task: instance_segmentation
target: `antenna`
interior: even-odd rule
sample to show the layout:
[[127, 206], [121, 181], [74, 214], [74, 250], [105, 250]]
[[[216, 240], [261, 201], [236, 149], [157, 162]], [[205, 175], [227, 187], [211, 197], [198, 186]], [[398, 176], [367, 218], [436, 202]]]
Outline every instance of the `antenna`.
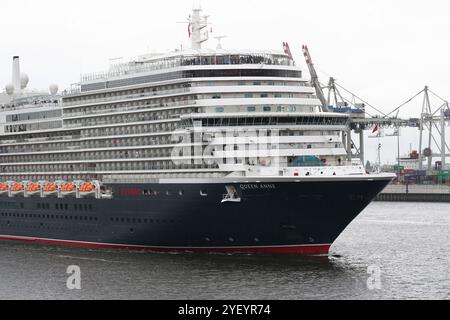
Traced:
[[193, 11], [201, 11], [202, 9], [201, 4], [201, 0], [194, 0], [193, 3]]
[[218, 42], [216, 49], [219, 50], [223, 49], [221, 41], [223, 41], [221, 40], [228, 37], [225, 35], [219, 35], [221, 36], [217, 36], [213, 38], [216, 39]]

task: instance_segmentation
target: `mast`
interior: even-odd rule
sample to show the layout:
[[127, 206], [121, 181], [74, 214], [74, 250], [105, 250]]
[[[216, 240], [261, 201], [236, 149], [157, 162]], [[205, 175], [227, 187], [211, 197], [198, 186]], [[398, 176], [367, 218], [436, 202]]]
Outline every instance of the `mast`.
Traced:
[[[191, 48], [195, 50], [201, 49], [202, 43], [209, 39], [209, 33], [207, 29], [208, 24], [208, 16], [201, 16], [202, 11], [201, 6], [199, 2], [195, 2], [194, 4], [192, 13], [189, 18], [189, 33], [191, 40]], [[206, 29], [205, 31], [202, 30]]]
[[21, 88], [21, 82], [20, 63], [19, 56], [14, 56], [13, 59], [12, 78], [12, 83], [14, 87], [14, 91], [15, 95], [20, 95], [22, 89]]
[[326, 99], [322, 88], [316, 71], [308, 48], [305, 44], [302, 48], [303, 48], [303, 52], [310, 72], [311, 78], [311, 84], [315, 87], [317, 96], [321, 102], [322, 106], [322, 110], [325, 112], [329, 111], [327, 103], [327, 99]]

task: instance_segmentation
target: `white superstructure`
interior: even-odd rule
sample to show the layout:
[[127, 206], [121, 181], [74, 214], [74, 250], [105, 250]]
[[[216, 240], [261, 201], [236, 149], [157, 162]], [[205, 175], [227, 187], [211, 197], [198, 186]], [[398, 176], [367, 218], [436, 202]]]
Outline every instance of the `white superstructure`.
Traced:
[[322, 112], [314, 89], [302, 75], [302, 71], [294, 62], [291, 56], [282, 51], [211, 50], [200, 48], [207, 36], [204, 30], [208, 20], [201, 17], [199, 8], [195, 8], [190, 20], [192, 49], [160, 55], [144, 55], [134, 61], [114, 65], [106, 72], [83, 75], [78, 86], [62, 92], [61, 97], [56, 94], [54, 85], [51, 94], [45, 96], [17, 97], [13, 102], [3, 105], [0, 115], [0, 180], [34, 180], [129, 180], [133, 177], [162, 178], [213, 178], [229, 176], [325, 176], [365, 174], [364, 167], [359, 163], [354, 163], [342, 145], [350, 122], [347, 115]]

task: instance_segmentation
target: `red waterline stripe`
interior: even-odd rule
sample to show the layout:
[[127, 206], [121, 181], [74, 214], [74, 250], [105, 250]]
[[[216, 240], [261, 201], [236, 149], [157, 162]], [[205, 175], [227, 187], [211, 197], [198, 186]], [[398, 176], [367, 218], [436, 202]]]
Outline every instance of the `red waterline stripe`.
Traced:
[[63, 240], [57, 240], [41, 238], [35, 238], [15, 236], [0, 236], [0, 240], [5, 240], [30, 242], [53, 245], [64, 245], [82, 247], [88, 247], [104, 249], [113, 249], [137, 251], [169, 252], [200, 253], [252, 254], [281, 254], [304, 255], [325, 255], [329, 253], [330, 245], [309, 245], [287, 246], [259, 247], [230, 247], [222, 248], [218, 247], [212, 248], [178, 248], [162, 247], [140, 246], [110, 244], [83, 242]]

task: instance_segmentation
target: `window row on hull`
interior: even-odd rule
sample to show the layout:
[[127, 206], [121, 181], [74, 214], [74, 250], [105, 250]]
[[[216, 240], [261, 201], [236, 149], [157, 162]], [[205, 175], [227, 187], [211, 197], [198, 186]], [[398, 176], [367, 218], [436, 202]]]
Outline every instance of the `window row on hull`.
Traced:
[[268, 115], [264, 116], [257, 116], [259, 115], [251, 116], [245, 115], [245, 117], [236, 117], [238, 116], [229, 117], [225, 114], [221, 114], [221, 116], [213, 117], [204, 117], [206, 118], [199, 117], [197, 120], [194, 115], [189, 119], [183, 119], [182, 124], [183, 128], [192, 127], [192, 122], [201, 122], [203, 127], [215, 127], [258, 126], [267, 126], [286, 125], [299, 126], [303, 125], [328, 126], [345, 126], [349, 123], [347, 118], [341, 117], [303, 116], [302, 115], [285, 117]]
[[80, 106], [91, 104], [99, 104], [107, 102], [136, 99], [140, 99], [144, 97], [153, 96], [176, 95], [192, 91], [198, 92], [200, 88], [227, 87], [246, 88], [254, 90], [260, 87], [309, 87], [313, 93], [314, 91], [307, 81], [299, 79], [295, 80], [278, 80], [275, 78], [261, 78], [264, 79], [254, 78], [243, 78], [239, 80], [222, 80], [218, 78], [212, 80], [207, 78], [198, 78], [194, 81], [183, 79], [180, 81], [165, 82], [164, 84], [146, 84], [137, 86], [129, 87], [125, 89], [110, 89], [106, 91], [83, 94], [63, 96], [63, 105], [66, 109], [77, 108]]
[[142, 84], [179, 79], [212, 78], [221, 78], [225, 77], [230, 78], [255, 77], [265, 77], [288, 78], [297, 78], [301, 79], [302, 75], [302, 71], [296, 70], [259, 69], [218, 69], [216, 70], [189, 70], [164, 73], [135, 77], [130, 77], [123, 79], [91, 83], [81, 84], [81, 92], [85, 92], [98, 90], [109, 89]]
[[176, 164], [170, 160], [164, 161], [151, 161], [129, 162], [105, 163], [61, 164], [50, 164], [19, 166], [5, 166], [0, 169], [0, 174], [3, 176], [8, 176], [13, 174], [38, 176], [39, 175], [55, 174], [55, 180], [60, 180], [59, 176], [66, 174], [76, 173], [89, 174], [93, 175], [97, 174], [106, 174], [134, 172], [138, 173], [143, 171], [148, 173], [153, 171], [156, 173], [167, 170], [181, 170], [179, 171], [207, 169], [220, 171], [218, 165], [210, 164]]
[[98, 149], [107, 149], [112, 148], [117, 149], [135, 147], [155, 147], [161, 145], [163, 146], [171, 143], [171, 137], [170, 133], [165, 135], [153, 136], [139, 136], [131, 138], [123, 137], [111, 137], [111, 139], [77, 141], [71, 142], [56, 142], [49, 144], [37, 144], [17, 146], [0, 147], [0, 157], [10, 154], [16, 155], [25, 154], [32, 154], [59, 151], [80, 152], [81, 150]]
[[98, 180], [107, 183], [149, 183], [149, 181], [154, 181], [158, 179], [184, 179], [207, 178], [221, 178], [226, 176], [230, 172], [219, 172], [215, 169], [181, 170], [175, 170], [135, 172], [130, 171], [116, 172], [100, 172], [90, 173], [74, 172], [44, 173], [20, 173], [7, 175], [0, 173], [0, 180], [5, 181], [89, 181]]
[[30, 123], [20, 124], [6, 125], [4, 129], [5, 134], [6, 133], [16, 133], [32, 131], [55, 129], [62, 128], [63, 124], [61, 119], [56, 119], [52, 121], [42, 122]]
[[[206, 94], [178, 97], [172, 97], [167, 99], [130, 101], [112, 104], [105, 104], [81, 107], [76, 109], [68, 109], [64, 110], [64, 119], [68, 120], [72, 118], [93, 118], [113, 114], [129, 115], [142, 113], [147, 111], [160, 112], [170, 110], [174, 112], [178, 110], [182, 110], [186, 107], [200, 106], [204, 107], [209, 106], [223, 105], [238, 106], [242, 103], [245, 112], [245, 107], [249, 104], [260, 106], [265, 105], [273, 105], [279, 109], [271, 108], [271, 111], [284, 112], [288, 110], [282, 110], [280, 104], [287, 104], [289, 105], [315, 101], [314, 95], [294, 93], [269, 93], [260, 93], [256, 95], [252, 93], [238, 94]], [[315, 106], [317, 106], [313, 104], [304, 105], [305, 108]]]
[[61, 108], [56, 110], [42, 111], [37, 112], [33, 112], [21, 113], [9, 115], [6, 116], [6, 123], [15, 122], [20, 122], [38, 120], [42, 120], [56, 118], [61, 118], [62, 116], [62, 112]]
[[164, 120], [169, 120], [178, 119], [180, 115], [198, 113], [198, 108], [184, 108], [179, 110], [171, 110], [155, 112], [151, 111], [132, 114], [114, 115], [102, 116], [91, 118], [80, 118], [67, 120], [63, 121], [65, 126], [70, 128], [75, 127], [92, 127], [104, 125], [123, 124], [129, 123], [152, 122], [156, 122]]
[[[153, 136], [162, 136], [169, 135], [178, 128], [178, 121], [173, 121], [160, 124], [153, 124], [149, 123], [145, 124], [132, 124], [120, 126], [116, 126], [108, 127], [108, 126], [96, 128], [79, 130], [71, 131], [73, 130], [51, 132], [30, 134], [26, 135], [4, 137], [3, 140], [0, 136], [0, 146], [2, 145], [7, 146], [0, 149], [1, 150], [7, 150], [4, 152], [16, 152], [13, 150], [19, 150], [18, 147], [23, 146], [26, 148], [36, 145], [36, 148], [45, 148], [45, 146], [57, 142], [62, 142], [66, 143], [71, 142], [82, 142], [94, 140], [102, 140], [118, 138], [130, 136], [139, 137], [144, 135]], [[65, 146], [70, 146], [69, 144], [65, 144]]]
[[92, 81], [100, 79], [108, 79], [142, 73], [168, 70], [188, 66], [196, 66], [214, 68], [211, 66], [229, 66], [241, 68], [253, 68], [252, 65], [267, 66], [295, 67], [295, 62], [290, 58], [285, 55], [275, 54], [265, 52], [253, 53], [223, 53], [192, 55], [191, 53], [179, 52], [175, 56], [156, 59], [152, 57], [148, 59], [145, 57], [136, 61], [120, 65], [120, 68], [115, 68], [105, 72], [99, 72], [82, 75], [82, 82]]
[[[103, 161], [114, 161], [128, 159], [146, 159], [172, 157], [174, 156], [173, 149], [178, 145], [174, 143], [170, 145], [143, 146], [139, 148], [134, 148], [130, 146], [125, 146], [121, 149], [116, 146], [104, 150], [84, 151], [74, 151], [66, 152], [59, 150], [53, 153], [38, 153], [22, 155], [2, 155], [0, 158], [2, 162], [0, 166], [11, 164], [34, 163], [48, 163], [90, 161], [94, 160]], [[228, 150], [237, 150], [247, 152], [250, 150], [258, 150], [259, 154], [268, 150], [277, 150], [280, 152], [284, 150], [288, 150], [293, 153], [298, 153], [302, 150], [337, 149], [341, 149], [341, 143], [332, 142], [330, 143], [314, 143], [264, 144], [259, 145], [255, 142], [251, 147], [246, 141], [239, 144], [227, 145], [210, 145], [212, 151], [207, 151], [209, 146], [206, 143], [193, 145], [189, 144], [179, 146], [177, 150], [188, 151], [191, 155], [194, 147], [199, 154], [209, 157], [212, 156], [227, 157]], [[180, 155], [175, 156], [186, 156], [186, 154]], [[253, 145], [256, 149], [252, 149]], [[213, 154], [212, 149], [215, 149]]]
[[67, 109], [64, 110], [64, 118], [79, 117], [92, 117], [109, 113], [121, 113], [125, 114], [142, 112], [143, 110], [150, 109], [154, 109], [157, 111], [167, 110], [171, 108], [175, 110], [186, 106], [195, 105], [198, 98], [196, 95], [188, 96], [182, 96], [172, 97], [165, 99], [146, 99], [131, 101], [130, 100], [114, 103], [109, 103], [85, 106], [79, 108]]

